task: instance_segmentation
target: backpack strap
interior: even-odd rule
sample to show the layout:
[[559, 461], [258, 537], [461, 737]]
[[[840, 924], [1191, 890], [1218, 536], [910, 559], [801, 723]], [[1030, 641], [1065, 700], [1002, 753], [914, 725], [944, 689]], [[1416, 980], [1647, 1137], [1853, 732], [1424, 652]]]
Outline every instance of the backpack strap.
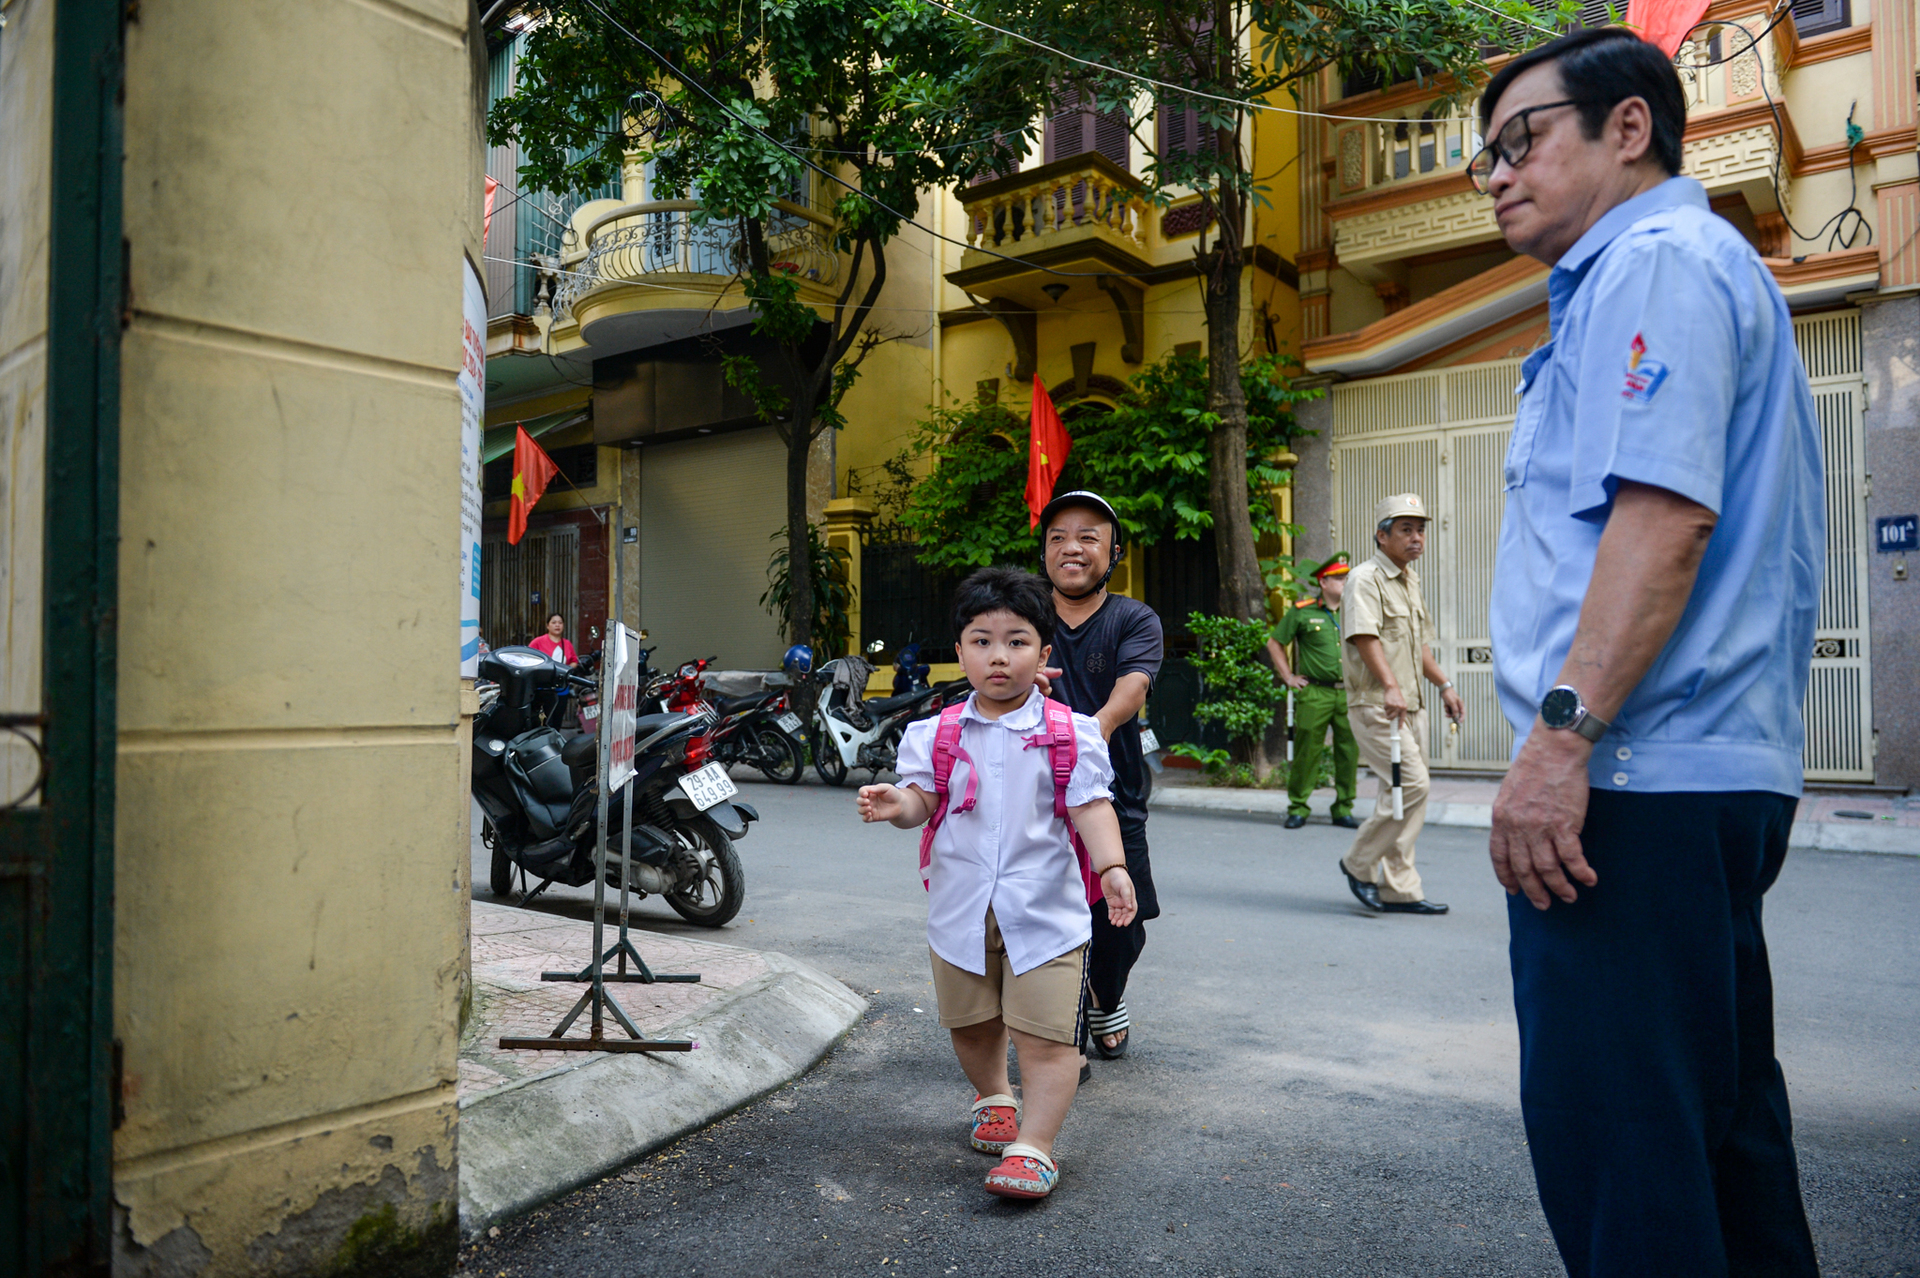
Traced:
[[1074, 769], [1077, 765], [1078, 745], [1071, 708], [1048, 697], [1043, 700], [1043, 731], [1026, 738], [1026, 748], [1045, 747], [1049, 749], [1054, 783], [1054, 814], [1066, 825], [1082, 876], [1089, 904], [1102, 900], [1104, 893], [1083, 842], [1071, 819], [1066, 798]]
[[951, 777], [956, 761], [965, 761], [968, 766], [967, 781], [960, 805], [955, 811], [964, 812], [974, 809], [977, 793], [977, 769], [961, 743], [961, 715], [967, 703], [963, 701], [942, 708], [936, 729], [932, 752], [932, 764], [935, 788], [935, 808], [922, 829], [920, 848], [920, 868], [924, 888], [930, 891], [930, 870], [934, 837], [948, 812]]

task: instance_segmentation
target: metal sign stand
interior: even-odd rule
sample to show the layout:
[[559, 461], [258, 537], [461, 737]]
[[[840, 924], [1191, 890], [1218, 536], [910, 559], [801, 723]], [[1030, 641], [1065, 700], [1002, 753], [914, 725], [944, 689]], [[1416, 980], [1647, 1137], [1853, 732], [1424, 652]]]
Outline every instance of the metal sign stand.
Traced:
[[[653, 983], [662, 982], [698, 983], [699, 974], [656, 974], [644, 963], [629, 937], [629, 878], [626, 855], [621, 856], [621, 892], [618, 939], [614, 946], [603, 948], [606, 906], [606, 873], [608, 857], [608, 808], [614, 722], [618, 715], [618, 669], [603, 659], [598, 751], [598, 784], [592, 960], [579, 972], [543, 972], [542, 981], [586, 983], [588, 987], [546, 1038], [501, 1037], [501, 1049], [628, 1052], [685, 1052], [698, 1046], [690, 1040], [648, 1040], [605, 986], [609, 982]], [[615, 541], [615, 608], [618, 613], [624, 577], [622, 545]], [[591, 1013], [589, 1038], [581, 1039], [564, 1037], [583, 1010]], [[632, 826], [632, 783], [623, 786], [623, 839]], [[610, 1012], [630, 1038], [609, 1038], [605, 1033], [603, 1012]], [[618, 621], [608, 620], [605, 643], [619, 639]], [[604, 970], [609, 959], [617, 959], [617, 972], [609, 973]], [[629, 958], [637, 970], [628, 971]]]

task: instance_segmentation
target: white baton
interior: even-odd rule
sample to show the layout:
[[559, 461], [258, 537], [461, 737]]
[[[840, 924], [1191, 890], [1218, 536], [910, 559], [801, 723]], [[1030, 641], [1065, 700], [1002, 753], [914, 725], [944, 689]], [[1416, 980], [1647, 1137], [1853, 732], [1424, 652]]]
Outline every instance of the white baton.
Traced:
[[1390, 743], [1391, 787], [1393, 815], [1396, 820], [1404, 819], [1401, 767], [1401, 724], [1395, 720]]

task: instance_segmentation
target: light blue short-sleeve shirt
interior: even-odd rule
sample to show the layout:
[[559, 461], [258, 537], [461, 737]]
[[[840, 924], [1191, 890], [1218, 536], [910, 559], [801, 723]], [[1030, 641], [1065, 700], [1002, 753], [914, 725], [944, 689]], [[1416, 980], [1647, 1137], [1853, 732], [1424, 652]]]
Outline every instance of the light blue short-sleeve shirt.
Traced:
[[1589, 779], [1594, 788], [1634, 792], [1759, 790], [1798, 796], [1802, 790], [1803, 700], [1808, 681], [1823, 567], [1824, 509], [1820, 432], [1787, 306], [1764, 263], [1731, 225], [1711, 212], [1701, 184], [1678, 176], [1608, 211], [1549, 274], [1550, 342], [1524, 362], [1519, 409], [1505, 465], [1506, 500], [1490, 619], [1498, 693], [1520, 748], [1570, 649], [1615, 493], [1622, 481], [1663, 487], [1719, 515], [1691, 596], [1672, 636], [1593, 752]]

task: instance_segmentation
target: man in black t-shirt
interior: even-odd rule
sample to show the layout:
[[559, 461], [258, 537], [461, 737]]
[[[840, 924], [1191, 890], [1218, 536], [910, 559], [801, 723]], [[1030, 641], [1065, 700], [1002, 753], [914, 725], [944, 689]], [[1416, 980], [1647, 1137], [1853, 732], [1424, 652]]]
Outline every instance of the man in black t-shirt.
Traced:
[[1113, 801], [1119, 820], [1128, 869], [1136, 888], [1139, 914], [1126, 928], [1110, 925], [1104, 902], [1095, 903], [1087, 972], [1090, 997], [1088, 1047], [1107, 1060], [1125, 1055], [1131, 1035], [1124, 995], [1129, 974], [1145, 943], [1144, 921], [1159, 916], [1146, 839], [1146, 765], [1138, 716], [1163, 659], [1163, 630], [1157, 614], [1144, 603], [1107, 592], [1106, 585], [1120, 554], [1118, 516], [1104, 499], [1083, 490], [1056, 496], [1040, 515], [1046, 571], [1053, 588], [1056, 614], [1050, 694], [1077, 712], [1097, 718], [1107, 739], [1114, 768]]

